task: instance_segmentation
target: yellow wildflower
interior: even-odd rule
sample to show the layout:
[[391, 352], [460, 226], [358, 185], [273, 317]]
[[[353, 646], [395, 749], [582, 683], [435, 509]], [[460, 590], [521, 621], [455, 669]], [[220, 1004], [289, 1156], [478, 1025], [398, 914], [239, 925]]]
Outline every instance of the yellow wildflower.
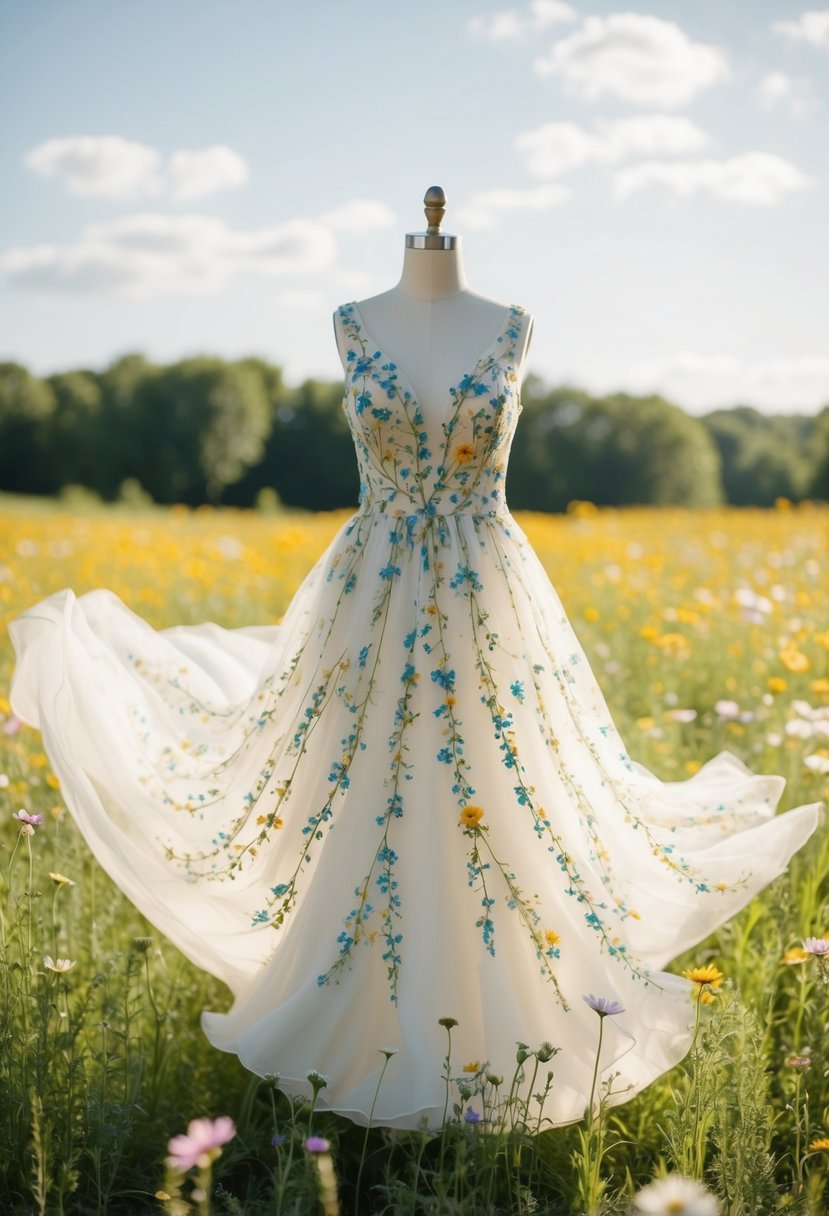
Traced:
[[48, 872], [48, 876], [56, 886], [69, 885], [76, 885], [74, 881], [59, 872]]
[[455, 451], [455, 457], [458, 462], [462, 464], [467, 463], [473, 459], [474, 453], [474, 446], [469, 443], [463, 443], [456, 446]]
[[787, 950], [783, 956], [781, 962], [787, 965], [795, 965], [806, 962], [811, 958], [810, 954], [800, 947], [794, 947]]
[[812, 1141], [809, 1145], [809, 1151], [829, 1151], [829, 1137], [821, 1137]]
[[683, 977], [688, 979], [701, 988], [707, 986], [713, 989], [718, 989], [721, 985], [724, 975], [714, 964], [708, 964], [703, 966], [694, 968], [687, 969], [682, 972]]
[[787, 680], [782, 677], [778, 677], [769, 677], [767, 684], [769, 691], [774, 694], [778, 694], [786, 691], [788, 684]]
[[476, 829], [485, 812], [480, 806], [468, 805], [461, 811], [459, 821], [464, 827]]
[[790, 643], [780, 651], [779, 656], [781, 663], [791, 672], [797, 674], [804, 673], [810, 669], [811, 663], [808, 657], [801, 651], [797, 647], [794, 643]]
[[474, 1074], [480, 1070], [480, 1064], [478, 1060], [467, 1062], [463, 1067], [463, 1073]]

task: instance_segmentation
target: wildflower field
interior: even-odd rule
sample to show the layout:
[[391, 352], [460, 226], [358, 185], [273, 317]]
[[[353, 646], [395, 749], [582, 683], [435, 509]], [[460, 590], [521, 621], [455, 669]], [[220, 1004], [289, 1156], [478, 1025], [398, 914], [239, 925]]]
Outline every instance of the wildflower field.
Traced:
[[[198, 1028], [200, 1010], [228, 1008], [228, 990], [189, 963], [131, 907], [93, 860], [66, 810], [38, 733], [14, 719], [7, 697], [14, 656], [5, 628], [0, 633], [0, 848], [2, 1000], [0, 1004], [0, 1210], [5, 1213], [332, 1213], [609, 1214], [637, 1212], [738, 1216], [825, 1212], [829, 1201], [829, 1047], [826, 1037], [829, 986], [829, 822], [819, 830], [782, 876], [709, 941], [671, 965], [696, 980], [687, 1018], [697, 1031], [688, 1058], [631, 1102], [610, 1107], [599, 1092], [584, 1122], [563, 1128], [545, 1127], [542, 1096], [555, 1081], [556, 1044], [517, 1046], [515, 1076], [495, 1079], [464, 1053], [463, 1011], [446, 1010], [446, 1057], [433, 1065], [446, 1078], [447, 1122], [437, 1134], [367, 1130], [313, 1109], [325, 1079], [311, 1075], [309, 1103], [290, 1102], [269, 1078], [251, 1077], [234, 1057], [211, 1049]], [[629, 753], [665, 780], [681, 780], [721, 749], [733, 751], [755, 771], [783, 774], [788, 782], [781, 809], [829, 798], [829, 506], [780, 502], [775, 510], [598, 509], [575, 503], [565, 516], [519, 515], [587, 652]], [[349, 513], [312, 515], [185, 508], [128, 510], [0, 497], [0, 619], [6, 623], [52, 590], [108, 587], [155, 627], [211, 620], [227, 626], [277, 622], [302, 578]], [[595, 1000], [597, 1044], [614, 1002]], [[394, 1065], [393, 1052], [378, 1051], [378, 1078]], [[471, 1096], [481, 1099], [490, 1118], [469, 1117]]]

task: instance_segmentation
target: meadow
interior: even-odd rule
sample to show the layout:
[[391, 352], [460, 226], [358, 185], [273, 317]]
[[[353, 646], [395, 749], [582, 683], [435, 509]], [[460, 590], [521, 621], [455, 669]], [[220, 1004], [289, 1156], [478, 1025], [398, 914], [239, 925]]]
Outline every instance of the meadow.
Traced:
[[[531, 1083], [496, 1129], [463, 1120], [464, 1089], [486, 1089], [488, 1078], [463, 1072], [462, 1027], [447, 1027], [447, 1059], [433, 1062], [446, 1079], [450, 1120], [438, 1136], [365, 1130], [283, 1097], [272, 1079], [251, 1077], [234, 1057], [210, 1049], [198, 1026], [199, 1011], [229, 1006], [227, 989], [188, 963], [120, 894], [92, 858], [64, 806], [38, 733], [14, 719], [7, 697], [14, 656], [5, 628], [0, 633], [0, 904], [3, 1000], [0, 1010], [0, 1208], [10, 1213], [314, 1213], [626, 1214], [649, 1180], [668, 1173], [699, 1181], [712, 1199], [651, 1191], [633, 1211], [739, 1215], [822, 1212], [829, 1155], [829, 1048], [826, 1037], [829, 974], [820, 943], [829, 932], [829, 828], [822, 826], [786, 872], [713, 938], [672, 964], [671, 970], [712, 967], [688, 1016], [698, 1030], [689, 1058], [631, 1102], [607, 1108], [598, 1094], [594, 1115], [578, 1125], [543, 1130], [543, 1104], [532, 1095], [556, 1060], [536, 1051], [516, 1067]], [[775, 509], [601, 509], [575, 502], [564, 516], [518, 515], [553, 581], [592, 664], [629, 753], [665, 780], [680, 780], [725, 747], [758, 771], [783, 774], [788, 782], [780, 809], [829, 798], [829, 506], [780, 500]], [[4, 624], [52, 590], [108, 587], [155, 627], [211, 620], [229, 626], [278, 622], [300, 580], [349, 513], [300, 514], [182, 507], [102, 510], [93, 503], [0, 498], [0, 621]], [[169, 1141], [197, 1118], [232, 1118], [233, 1134], [177, 1172], [165, 1164]]]

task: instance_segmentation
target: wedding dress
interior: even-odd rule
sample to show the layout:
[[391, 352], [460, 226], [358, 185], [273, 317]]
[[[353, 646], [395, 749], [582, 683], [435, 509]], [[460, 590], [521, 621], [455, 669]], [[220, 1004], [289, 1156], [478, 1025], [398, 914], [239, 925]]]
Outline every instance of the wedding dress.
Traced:
[[445, 1017], [456, 1017], [454, 1072], [472, 1060], [509, 1079], [518, 1043], [559, 1047], [545, 1113], [558, 1123], [582, 1117], [590, 1091], [597, 1036], [596, 1014], [582, 999], [590, 993], [620, 1002], [625, 1012], [606, 1019], [600, 1078], [613, 1075], [617, 1102], [632, 1096], [686, 1054], [693, 1017], [689, 981], [663, 971], [667, 963], [731, 917], [784, 868], [819, 823], [820, 802], [775, 815], [785, 778], [754, 773], [728, 750], [711, 758], [688, 781], [664, 782], [629, 756], [556, 592], [503, 498], [507, 459], [520, 408], [518, 351], [530, 315], [518, 305], [506, 309], [499, 335], [440, 400], [419, 402], [391, 352], [378, 349], [353, 302], [335, 313], [348, 357], [343, 405], [355, 442], [362, 482], [359, 506], [308, 574], [278, 626], [225, 629], [211, 623], [154, 630], [108, 590], [52, 594], [9, 625], [18, 658], [11, 693], [13, 712], [37, 728], [72, 814], [96, 858], [140, 911], [190, 959], [225, 982], [235, 998], [230, 1011], [201, 1013], [207, 1039], [260, 1075], [277, 1074], [286, 1092], [307, 1094], [309, 1069], [328, 1079], [318, 1104], [366, 1123], [387, 1049], [395, 1049], [378, 1095], [373, 1121], [397, 1128], [439, 1123], [444, 1105]]

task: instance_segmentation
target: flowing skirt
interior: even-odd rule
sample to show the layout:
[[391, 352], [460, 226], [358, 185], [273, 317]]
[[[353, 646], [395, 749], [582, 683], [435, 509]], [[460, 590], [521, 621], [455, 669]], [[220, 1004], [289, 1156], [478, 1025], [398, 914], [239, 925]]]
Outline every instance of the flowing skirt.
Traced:
[[457, 1018], [455, 1072], [472, 1060], [511, 1078], [518, 1042], [558, 1047], [546, 1114], [559, 1124], [582, 1117], [589, 1096], [598, 1026], [586, 993], [617, 1000], [625, 1011], [606, 1020], [600, 1074], [624, 1101], [680, 1060], [689, 1047], [693, 1012], [688, 981], [663, 971], [668, 962], [715, 930], [780, 873], [819, 823], [820, 802], [775, 815], [785, 779], [754, 772], [727, 750], [713, 757], [686, 781], [664, 782], [629, 756], [554, 588], [512, 515], [389, 518], [363, 509], [346, 523], [302, 583], [280, 625], [227, 630], [211, 623], [154, 630], [110, 591], [55, 593], [10, 623], [17, 659], [11, 693], [13, 711], [39, 730], [66, 802], [95, 857], [137, 908], [193, 962], [224, 981], [235, 998], [229, 1011], [201, 1013], [207, 1039], [260, 1075], [277, 1075], [287, 1093], [308, 1093], [311, 1069], [328, 1079], [318, 1104], [366, 1123], [387, 1049], [395, 1049], [376, 1102], [374, 1122], [399, 1128], [439, 1122], [444, 1104], [445, 1017]]

